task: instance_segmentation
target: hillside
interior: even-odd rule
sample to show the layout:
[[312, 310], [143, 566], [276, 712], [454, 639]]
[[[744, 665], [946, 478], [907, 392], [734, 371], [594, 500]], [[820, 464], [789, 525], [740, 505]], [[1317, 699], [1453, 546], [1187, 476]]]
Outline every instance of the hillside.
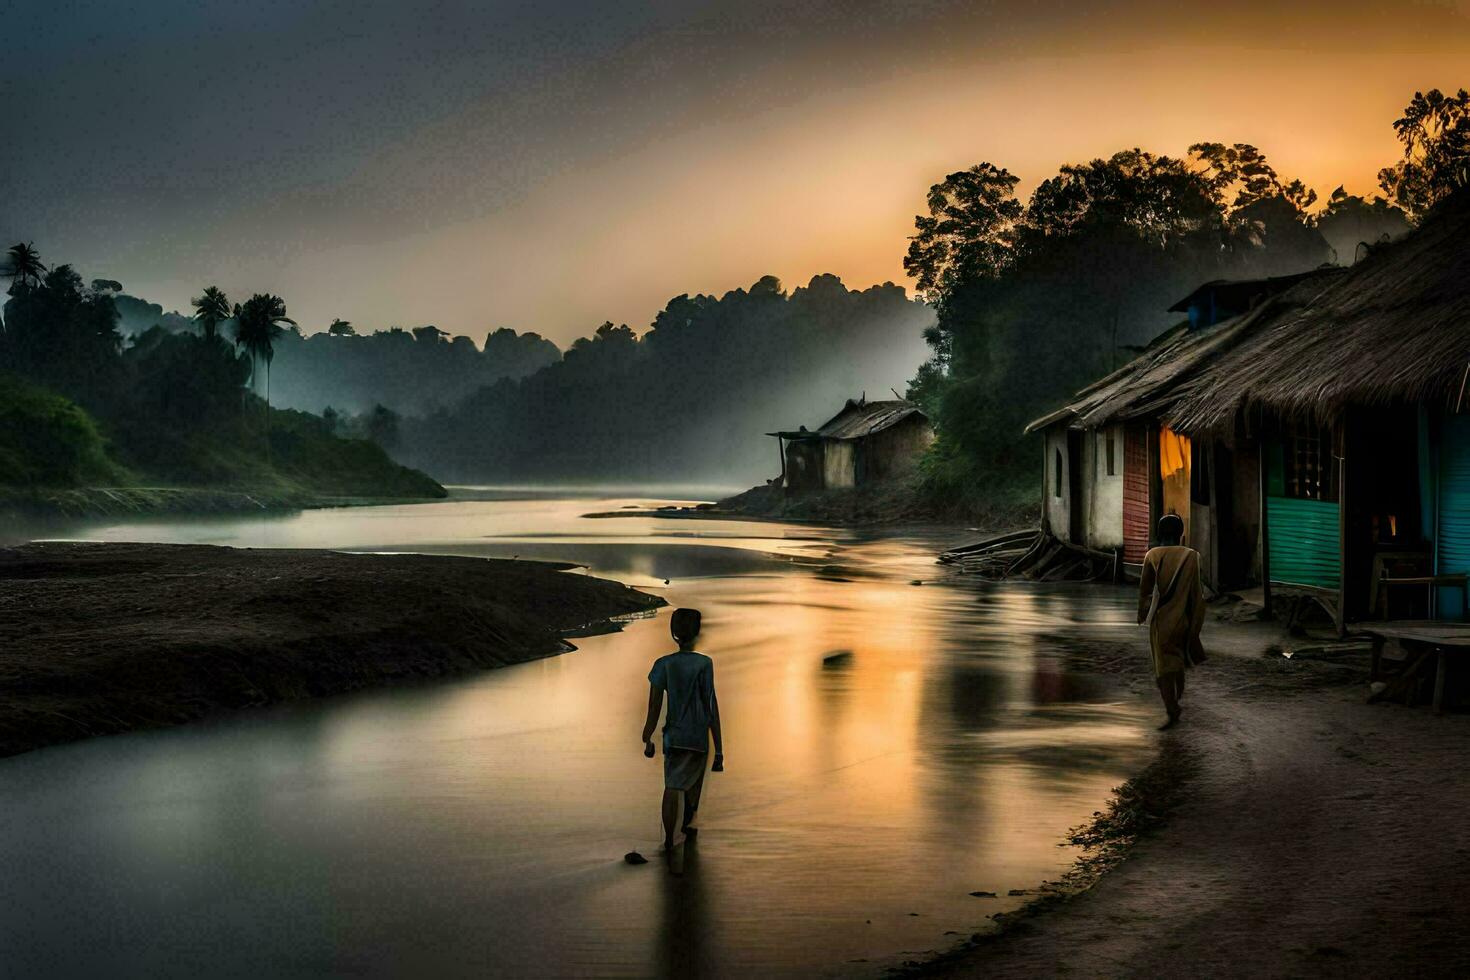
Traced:
[[[119, 508], [126, 510], [210, 510], [299, 505], [331, 498], [438, 498], [447, 495], [443, 487], [423, 473], [395, 463], [373, 442], [336, 436], [324, 419], [301, 412], [273, 409], [241, 416], [235, 423], [204, 428], [183, 428], [160, 424], [157, 419], [126, 418], [101, 421], [67, 397], [13, 376], [0, 375], [0, 501], [43, 510], [82, 513]], [[109, 488], [108, 494], [88, 496], [81, 489]], [[184, 488], [211, 492], [197, 494], [183, 493]]]

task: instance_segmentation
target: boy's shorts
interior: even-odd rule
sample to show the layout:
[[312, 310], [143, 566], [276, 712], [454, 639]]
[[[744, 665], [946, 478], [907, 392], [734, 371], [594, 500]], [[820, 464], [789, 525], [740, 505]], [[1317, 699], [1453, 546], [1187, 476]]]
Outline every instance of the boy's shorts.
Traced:
[[708, 759], [708, 753], [688, 749], [670, 748], [665, 750], [664, 763], [665, 787], [669, 789], [690, 792], [702, 781]]

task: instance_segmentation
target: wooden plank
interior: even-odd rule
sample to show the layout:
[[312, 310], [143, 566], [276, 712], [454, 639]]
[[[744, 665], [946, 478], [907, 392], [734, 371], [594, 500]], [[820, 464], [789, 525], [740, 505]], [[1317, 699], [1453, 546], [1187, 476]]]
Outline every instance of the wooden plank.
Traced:
[[1124, 440], [1123, 534], [1124, 540], [1124, 562], [1140, 565], [1147, 550], [1151, 533], [1150, 518], [1150, 482], [1148, 449], [1146, 433], [1141, 425], [1131, 423], [1125, 427]]
[[1470, 647], [1470, 624], [1450, 623], [1432, 623], [1421, 621], [1389, 621], [1357, 624], [1356, 629], [1368, 635], [1394, 639], [1407, 640], [1444, 647], [1463, 648]]

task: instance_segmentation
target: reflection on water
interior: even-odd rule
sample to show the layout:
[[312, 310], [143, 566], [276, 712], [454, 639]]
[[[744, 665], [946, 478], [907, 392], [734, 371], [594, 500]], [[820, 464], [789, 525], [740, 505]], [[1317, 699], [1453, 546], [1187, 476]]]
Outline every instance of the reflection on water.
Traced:
[[650, 661], [669, 650], [666, 613], [617, 634], [578, 640], [579, 652], [451, 683], [359, 695], [230, 717], [213, 723], [49, 749], [0, 763], [0, 858], [9, 878], [0, 931], [7, 967], [21, 973], [283, 976], [338, 974], [793, 976], [869, 974], [919, 951], [943, 948], [1016, 900], [976, 900], [966, 893], [1031, 887], [1072, 860], [1056, 841], [1089, 814], [1145, 755], [1143, 706], [1065, 665], [1065, 643], [1130, 631], [1127, 596], [1107, 589], [994, 586], [947, 578], [932, 562], [940, 541], [755, 523], [627, 518], [588, 521], [579, 515], [631, 503], [537, 498], [311, 512], [286, 518], [136, 524], [65, 532], [75, 537], [558, 558], [643, 586], [705, 611], [703, 650], [716, 659], [729, 771], [707, 777], [702, 836], [681, 877], [620, 862], [624, 851], [657, 849], [660, 766], [641, 757], [639, 738]]

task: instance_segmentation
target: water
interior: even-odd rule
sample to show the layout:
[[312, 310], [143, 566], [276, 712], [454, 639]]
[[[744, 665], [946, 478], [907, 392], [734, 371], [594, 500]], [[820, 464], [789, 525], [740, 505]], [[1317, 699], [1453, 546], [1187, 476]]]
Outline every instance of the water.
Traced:
[[729, 771], [707, 777], [701, 839], [688, 851], [684, 876], [621, 863], [626, 850], [656, 851], [661, 770], [639, 743], [651, 660], [670, 650], [666, 611], [616, 634], [579, 640], [577, 653], [457, 680], [249, 712], [183, 728], [93, 740], [0, 761], [0, 863], [7, 881], [0, 913], [0, 972], [6, 975], [215, 976], [860, 976], [955, 942], [1022, 898], [973, 899], [968, 892], [1029, 888], [1063, 871], [1075, 855], [1056, 844], [1147, 757], [1146, 704], [1065, 666], [1067, 645], [1131, 632], [1130, 596], [1102, 587], [989, 586], [948, 576], [932, 558], [951, 538], [927, 534], [871, 535], [770, 523], [582, 517], [647, 501], [483, 494], [479, 498], [413, 506], [314, 511], [283, 518], [153, 522], [65, 530], [71, 537], [568, 559], [704, 610], [703, 650], [715, 658]]

